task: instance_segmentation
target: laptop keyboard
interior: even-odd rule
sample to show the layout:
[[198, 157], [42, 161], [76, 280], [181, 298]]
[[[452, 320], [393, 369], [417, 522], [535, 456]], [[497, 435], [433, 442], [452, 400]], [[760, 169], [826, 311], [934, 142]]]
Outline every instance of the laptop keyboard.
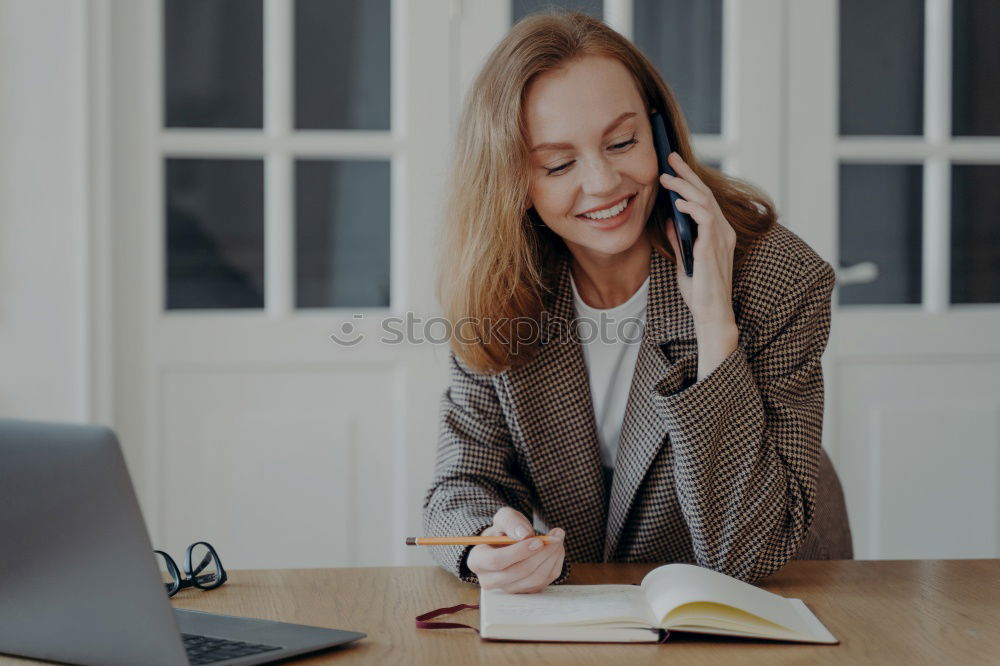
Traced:
[[207, 664], [261, 653], [280, 649], [280, 646], [242, 642], [213, 637], [190, 634], [182, 634], [183, 642], [192, 666]]

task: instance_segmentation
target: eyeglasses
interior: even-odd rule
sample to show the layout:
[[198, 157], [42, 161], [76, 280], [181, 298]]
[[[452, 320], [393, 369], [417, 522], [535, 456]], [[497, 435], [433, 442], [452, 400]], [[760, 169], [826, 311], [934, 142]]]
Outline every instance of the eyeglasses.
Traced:
[[164, 583], [168, 596], [172, 597], [180, 590], [189, 587], [197, 587], [204, 590], [214, 589], [224, 584], [228, 578], [217, 553], [213, 547], [206, 542], [200, 541], [191, 545], [187, 548], [184, 560], [184, 568], [187, 578], [182, 578], [180, 571], [172, 557], [163, 551], [155, 550], [154, 552], [160, 559], [160, 569], [166, 573]]

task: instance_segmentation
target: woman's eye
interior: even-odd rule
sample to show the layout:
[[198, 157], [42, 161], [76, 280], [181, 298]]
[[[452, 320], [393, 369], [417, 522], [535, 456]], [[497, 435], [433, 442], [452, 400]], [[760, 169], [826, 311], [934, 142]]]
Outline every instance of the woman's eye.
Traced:
[[[546, 170], [548, 175], [560, 175], [560, 172], [571, 166], [573, 162], [568, 162], [568, 163], [552, 168], [547, 168]], [[633, 136], [630, 140], [610, 146], [611, 149], [618, 150], [624, 149], [631, 145], [636, 144], [637, 140]]]

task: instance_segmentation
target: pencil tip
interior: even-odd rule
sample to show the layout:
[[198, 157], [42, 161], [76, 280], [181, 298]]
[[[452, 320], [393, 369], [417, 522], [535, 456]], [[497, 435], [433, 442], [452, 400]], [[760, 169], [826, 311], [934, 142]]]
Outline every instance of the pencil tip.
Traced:
[[406, 545], [411, 546], [415, 546], [416, 544], [416, 537], [407, 537], [406, 540]]

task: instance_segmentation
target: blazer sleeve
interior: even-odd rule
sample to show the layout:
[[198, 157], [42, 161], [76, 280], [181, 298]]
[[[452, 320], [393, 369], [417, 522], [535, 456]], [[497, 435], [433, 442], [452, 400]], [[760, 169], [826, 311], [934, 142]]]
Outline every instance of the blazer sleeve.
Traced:
[[746, 346], [741, 332], [739, 347], [709, 375], [687, 388], [668, 395], [659, 384], [654, 391], [654, 403], [667, 424], [674, 455], [674, 480], [683, 514], [689, 528], [697, 563], [752, 583], [778, 570], [796, 553], [815, 515], [817, 479], [821, 445], [824, 398], [821, 358], [829, 338], [831, 293], [834, 285], [834, 270], [822, 259], [802, 270], [758, 326], [751, 348]]
[[[495, 387], [489, 376], [472, 372], [451, 352], [450, 357], [451, 385], [444, 392], [440, 405], [440, 430], [434, 478], [425, 498], [423, 509], [424, 527], [428, 535], [477, 535], [491, 525], [494, 514], [503, 506], [510, 506], [531, 519], [533, 514], [530, 490], [519, 473], [511, 437]], [[478, 584], [478, 578], [465, 564], [471, 546], [430, 547], [436, 561], [464, 581]], [[568, 573], [568, 563], [564, 563], [562, 575], [554, 582], [562, 582]]]

